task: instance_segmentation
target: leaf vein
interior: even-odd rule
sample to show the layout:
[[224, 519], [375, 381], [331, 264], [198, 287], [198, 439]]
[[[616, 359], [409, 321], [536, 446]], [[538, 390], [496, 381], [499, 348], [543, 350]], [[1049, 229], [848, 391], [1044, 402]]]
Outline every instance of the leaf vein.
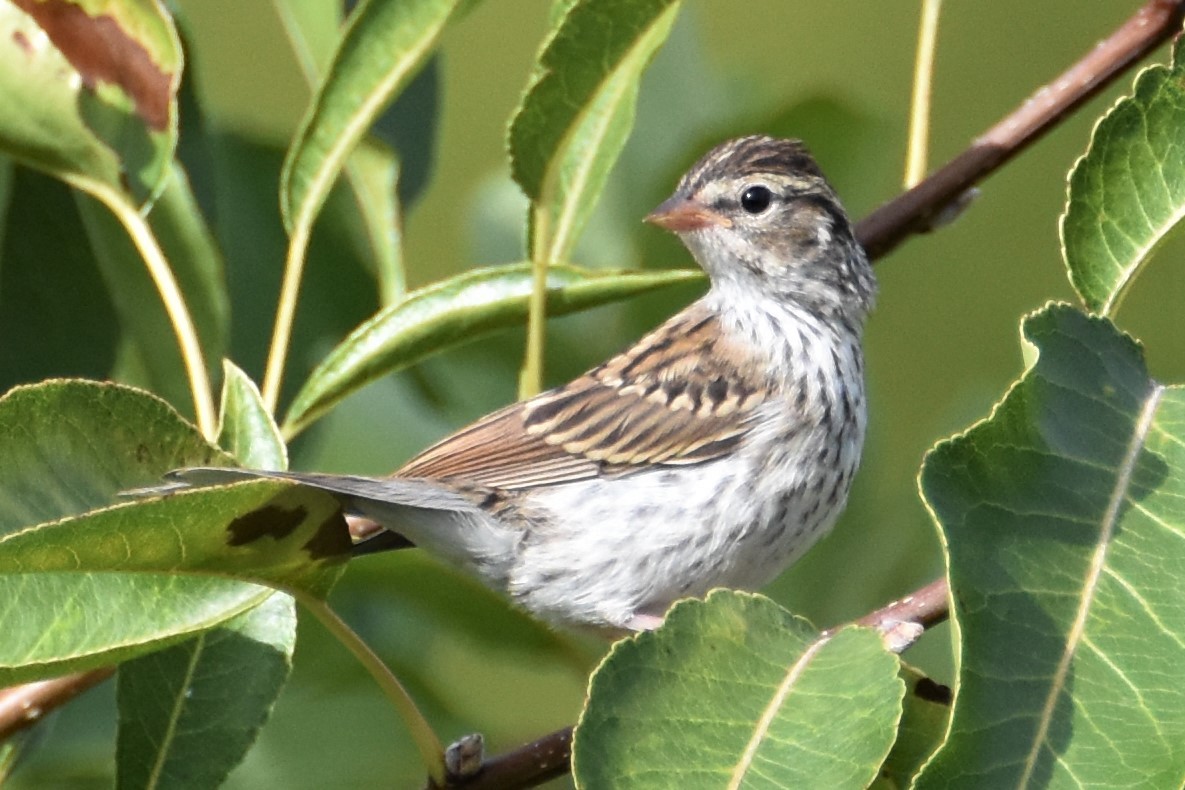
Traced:
[[1078, 646], [1084, 637], [1088, 618], [1098, 590], [1099, 580], [1103, 573], [1107, 554], [1136, 463], [1147, 440], [1153, 420], [1165, 389], [1162, 385], [1154, 383], [1146, 398], [1132, 434], [1102, 522], [1098, 542], [1084, 581], [1082, 598], [1073, 623], [1067, 636], [1066, 643], [1051, 681], [1050, 688], [1041, 711], [1032, 747], [1025, 760], [1018, 788], [1028, 788], [1032, 780], [1040, 751], [1047, 743], [1048, 734], [1058, 697], [1064, 689], [1067, 676]]

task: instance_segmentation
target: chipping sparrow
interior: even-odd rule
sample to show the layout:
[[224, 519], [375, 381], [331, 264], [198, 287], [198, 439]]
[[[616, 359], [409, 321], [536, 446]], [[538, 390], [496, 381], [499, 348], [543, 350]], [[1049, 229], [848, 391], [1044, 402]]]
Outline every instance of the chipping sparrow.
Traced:
[[431, 447], [388, 478], [190, 468], [172, 474], [185, 485], [202, 485], [258, 477], [289, 479], [332, 492], [349, 512], [364, 516], [473, 574], [544, 620], [614, 629], [652, 628], [677, 598], [702, 595], [715, 586], [755, 589], [783, 570], [830, 528], [843, 508], [861, 453], [866, 421], [861, 332], [875, 296], [875, 278], [838, 199], [801, 142], [753, 135], [718, 145], [690, 169], [673, 194], [646, 219], [678, 234], [711, 279], [710, 291], [626, 351], [568, 384], [491, 414]]

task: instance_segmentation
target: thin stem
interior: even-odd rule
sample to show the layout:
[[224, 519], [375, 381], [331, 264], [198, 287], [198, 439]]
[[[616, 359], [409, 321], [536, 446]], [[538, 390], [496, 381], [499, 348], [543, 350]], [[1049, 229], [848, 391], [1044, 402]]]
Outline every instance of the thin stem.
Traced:
[[532, 253], [533, 269], [533, 283], [528, 305], [527, 335], [525, 356], [519, 382], [519, 398], [524, 399], [539, 393], [542, 389], [543, 371], [543, 357], [545, 340], [546, 314], [547, 277], [550, 260], [550, 252], [540, 240], [547, 236], [541, 224], [546, 222], [545, 212], [534, 209], [534, 241]]
[[147, 219], [123, 193], [101, 182], [76, 175], [65, 175], [65, 179], [73, 186], [91, 195], [104, 204], [119, 220], [137, 248], [157, 289], [176, 336], [192, 394], [197, 425], [202, 434], [211, 442], [217, 437], [217, 417], [214, 399], [204, 357], [193, 320], [180, 289], [162, 249]]
[[311, 222], [297, 221], [294, 226], [289, 244], [274, 327], [261, 392], [264, 404], [271, 413], [275, 414], [277, 406], [292, 330], [311, 228]]
[[291, 593], [310, 611], [337, 640], [350, 650], [376, 681], [396, 709], [408, 728], [434, 785], [438, 787], [445, 787], [446, 775], [443, 746], [407, 691], [382, 660], [329, 606], [325, 601], [297, 592]]
[[914, 78], [910, 117], [909, 138], [903, 184], [906, 189], [913, 187], [924, 177], [927, 170], [930, 119], [931, 115], [932, 80], [939, 16], [943, 0], [923, 0], [914, 73]]
[[307, 85], [312, 88], [318, 84], [321, 78], [321, 69], [314, 58], [309, 46], [290, 3], [280, 0], [274, 0], [271, 5], [283, 28], [299, 67]]

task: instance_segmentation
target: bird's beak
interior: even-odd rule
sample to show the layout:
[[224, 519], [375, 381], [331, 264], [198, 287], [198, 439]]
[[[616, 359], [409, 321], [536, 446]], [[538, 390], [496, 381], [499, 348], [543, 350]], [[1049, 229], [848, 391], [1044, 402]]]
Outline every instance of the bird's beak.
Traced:
[[700, 203], [677, 194], [660, 204], [655, 210], [645, 217], [646, 221], [668, 230], [676, 232], [693, 231], [713, 226], [729, 227], [733, 223], [725, 217], [707, 208]]

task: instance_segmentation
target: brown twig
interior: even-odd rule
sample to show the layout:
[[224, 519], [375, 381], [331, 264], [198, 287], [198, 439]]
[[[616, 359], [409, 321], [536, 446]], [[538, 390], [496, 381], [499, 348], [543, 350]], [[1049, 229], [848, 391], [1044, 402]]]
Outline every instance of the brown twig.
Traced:
[[[872, 212], [857, 225], [856, 233], [871, 257], [881, 258], [910, 235], [931, 229], [942, 214], [958, 203], [971, 187], [1023, 150], [1130, 67], [1180, 30], [1185, 14], [1185, 0], [1150, 0], [1116, 31], [1054, 81], [1034, 93], [1026, 102], [978, 138], [971, 147], [912, 189]], [[571, 728], [565, 728], [523, 747], [486, 761], [480, 771], [463, 785], [468, 788], [526, 788], [566, 772], [570, 751]], [[35, 721], [38, 717], [109, 676], [112, 670], [96, 671], [0, 690], [0, 740]], [[856, 622], [884, 628], [888, 618], [928, 626], [946, 617], [946, 586], [942, 579]]]
[[946, 209], [954, 204], [973, 186], [1038, 139], [1079, 106], [1103, 89], [1128, 68], [1178, 32], [1185, 17], [1185, 2], [1166, 0], [1150, 0], [1115, 32], [1060, 76], [1034, 93], [1019, 107], [982, 135], [965, 151], [915, 187], [877, 209], [857, 224], [856, 233], [872, 259], [884, 256], [909, 235], [929, 230]]
[[868, 626], [884, 631], [897, 623], [906, 622], [913, 623], [929, 628], [946, 620], [948, 616], [948, 599], [949, 587], [945, 577], [937, 579], [923, 587], [854, 621], [856, 625]]
[[949, 586], [944, 576], [922, 588], [875, 611], [857, 620], [854, 624], [875, 628], [881, 633], [886, 647], [897, 654], [902, 653], [919, 639], [926, 629], [947, 619], [949, 612]]
[[19, 731], [37, 723], [48, 713], [72, 699], [79, 694], [104, 681], [114, 673], [114, 668], [109, 667], [87, 672], [82, 672], [48, 680], [35, 682], [0, 690], [0, 742]]
[[447, 787], [469, 790], [495, 790], [511, 788], [518, 790], [533, 787], [568, 773], [570, 767], [573, 727], [565, 727], [528, 744], [483, 762], [479, 771], [470, 776], [452, 779]]
[[[573, 728], [567, 727], [542, 737], [532, 743], [490, 759], [483, 764], [481, 770], [470, 777], [455, 779], [448, 787], [470, 790], [506, 790], [532, 787], [568, 772]], [[883, 632], [890, 632], [899, 624], [910, 623], [926, 629], [945, 620], [948, 614], [948, 587], [945, 578], [939, 578], [914, 592], [890, 603], [852, 622], [852, 624], [876, 628]]]

